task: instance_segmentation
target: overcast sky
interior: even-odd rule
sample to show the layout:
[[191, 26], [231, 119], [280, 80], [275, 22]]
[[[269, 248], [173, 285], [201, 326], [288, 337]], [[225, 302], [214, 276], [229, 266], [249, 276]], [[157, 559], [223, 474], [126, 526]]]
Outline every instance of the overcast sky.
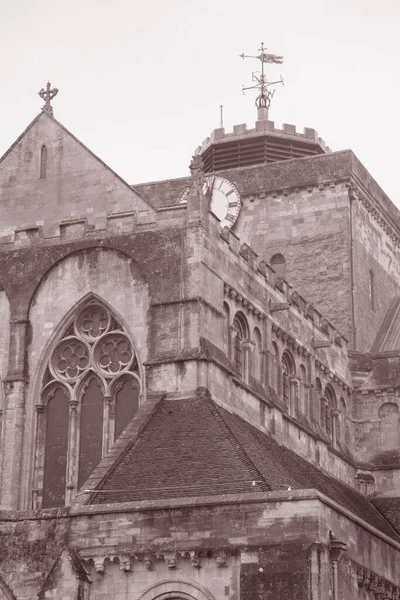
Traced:
[[53, 103], [56, 118], [131, 184], [188, 175], [188, 163], [194, 150], [219, 124], [219, 105], [224, 104], [224, 128], [230, 132], [234, 124], [246, 123], [253, 128], [256, 115], [253, 92], [242, 95], [241, 84], [251, 85], [251, 73], [260, 63], [239, 59], [239, 53], [256, 54], [262, 40], [271, 53], [284, 56], [284, 64], [267, 66], [270, 78], [284, 77], [286, 86], [277, 88], [269, 116], [280, 128], [283, 122], [314, 128], [333, 150], [351, 148], [394, 202], [400, 207], [400, 191], [397, 178], [400, 167], [400, 88], [399, 77], [400, 37], [400, 0], [144, 0], [0, 0], [0, 85], [0, 156], [39, 112], [43, 103], [36, 92], [49, 80], [60, 90]]

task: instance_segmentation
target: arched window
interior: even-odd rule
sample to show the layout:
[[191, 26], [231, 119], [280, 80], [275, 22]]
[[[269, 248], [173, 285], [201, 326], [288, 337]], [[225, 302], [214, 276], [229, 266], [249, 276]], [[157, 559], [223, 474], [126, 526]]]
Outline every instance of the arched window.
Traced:
[[262, 375], [263, 377], [262, 368], [262, 338], [260, 330], [256, 326], [253, 332], [253, 336], [255, 345], [253, 355], [253, 375], [258, 381], [262, 382]]
[[233, 359], [235, 367], [241, 377], [244, 377], [246, 368], [244, 352], [243, 345], [244, 340], [248, 339], [248, 328], [246, 319], [242, 313], [236, 313], [233, 322], [234, 333], [233, 348]]
[[283, 255], [279, 253], [272, 255], [270, 263], [276, 273], [277, 277], [281, 277], [285, 278], [286, 274], [286, 263], [285, 259]]
[[380, 450], [387, 450], [398, 449], [400, 440], [399, 437], [399, 409], [396, 403], [388, 402], [381, 405], [378, 412], [378, 415], [381, 421], [380, 424]]
[[281, 367], [282, 365], [282, 391], [283, 401], [285, 406], [290, 413], [294, 412], [292, 404], [293, 402], [291, 386], [291, 377], [295, 372], [294, 362], [292, 356], [286, 349], [282, 356]]
[[97, 301], [92, 300], [85, 303], [67, 327], [62, 337], [58, 339], [52, 351], [44, 374], [40, 404], [37, 405], [37, 444], [35, 476], [38, 497], [35, 504], [44, 507], [59, 507], [69, 503], [73, 494], [83, 485], [94, 469], [137, 411], [140, 392], [139, 366], [132, 342], [123, 327], [107, 308]]
[[328, 384], [325, 389], [324, 395], [325, 405], [325, 428], [328, 436], [330, 440], [334, 443], [336, 443], [336, 396], [333, 388]]
[[40, 158], [40, 179], [44, 179], [46, 178], [47, 168], [47, 149], [45, 145], [42, 145], [41, 149]]

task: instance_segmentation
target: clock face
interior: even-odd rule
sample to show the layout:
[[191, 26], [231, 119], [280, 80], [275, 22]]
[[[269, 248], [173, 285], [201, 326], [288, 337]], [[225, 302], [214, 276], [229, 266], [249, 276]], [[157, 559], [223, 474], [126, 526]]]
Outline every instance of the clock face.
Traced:
[[[234, 185], [228, 180], [219, 176], [207, 176], [203, 188], [203, 193], [210, 197], [210, 210], [219, 219], [221, 228], [231, 228], [237, 220], [242, 204], [239, 192]], [[186, 203], [191, 189], [188, 186], [182, 193], [178, 203], [182, 204]]]
[[240, 211], [242, 202], [239, 193], [236, 188], [231, 182], [224, 178], [219, 176], [211, 176], [206, 178], [205, 189], [204, 191], [210, 195], [210, 211], [219, 219], [221, 228], [227, 227], [231, 228], [236, 221]]

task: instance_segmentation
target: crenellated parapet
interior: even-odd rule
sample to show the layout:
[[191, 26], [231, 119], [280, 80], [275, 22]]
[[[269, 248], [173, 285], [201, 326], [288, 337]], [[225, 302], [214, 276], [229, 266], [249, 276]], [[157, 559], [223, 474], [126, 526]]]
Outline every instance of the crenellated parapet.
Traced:
[[127, 211], [125, 212], [112, 213], [96, 220], [89, 219], [85, 217], [66, 219], [49, 227], [40, 222], [32, 225], [28, 224], [11, 231], [4, 235], [0, 236], [0, 248], [8, 249], [11, 245], [18, 248], [21, 247], [34, 246], [49, 242], [60, 241], [65, 241], [73, 239], [91, 238], [104, 232], [112, 234], [125, 233], [139, 229], [142, 230], [152, 229], [156, 226], [153, 216], [148, 213], [139, 211]]
[[[259, 261], [258, 256], [247, 244], [240, 244], [239, 238], [230, 229], [226, 228], [221, 233], [221, 238], [228, 244], [231, 251], [251, 270], [256, 274], [258, 279], [269, 288], [273, 290], [278, 302], [270, 300], [269, 305], [260, 313], [264, 315], [292, 309], [312, 324], [313, 329], [317, 329], [319, 334], [323, 336], [323, 340], [310, 340], [314, 348], [329, 347], [332, 343], [340, 348], [349, 341], [342, 335], [330, 321], [284, 279], [276, 274], [272, 266], [263, 260]], [[247, 298], [232, 286], [226, 283], [224, 291], [248, 310], [255, 313], [260, 312]]]
[[283, 124], [282, 129], [276, 128], [274, 122], [269, 120], [258, 120], [253, 129], [248, 129], [246, 124], [235, 125], [232, 132], [226, 133], [224, 128], [215, 129], [196, 150], [196, 154], [200, 154], [203, 159], [205, 172], [212, 172], [227, 168], [233, 168], [263, 163], [267, 163], [313, 155], [328, 153], [330, 150], [314, 129], [304, 128], [302, 133], [298, 132], [295, 125]]

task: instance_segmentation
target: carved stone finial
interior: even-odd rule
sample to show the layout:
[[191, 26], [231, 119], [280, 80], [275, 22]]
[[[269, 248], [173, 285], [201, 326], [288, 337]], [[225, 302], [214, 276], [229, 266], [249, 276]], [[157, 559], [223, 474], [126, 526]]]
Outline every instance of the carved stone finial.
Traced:
[[53, 98], [57, 95], [59, 89], [55, 88], [51, 89], [51, 85], [49, 81], [46, 85], [46, 89], [42, 88], [38, 93], [39, 95], [45, 102], [44, 106], [42, 107], [42, 111], [47, 113], [53, 116], [53, 109], [50, 103]]

